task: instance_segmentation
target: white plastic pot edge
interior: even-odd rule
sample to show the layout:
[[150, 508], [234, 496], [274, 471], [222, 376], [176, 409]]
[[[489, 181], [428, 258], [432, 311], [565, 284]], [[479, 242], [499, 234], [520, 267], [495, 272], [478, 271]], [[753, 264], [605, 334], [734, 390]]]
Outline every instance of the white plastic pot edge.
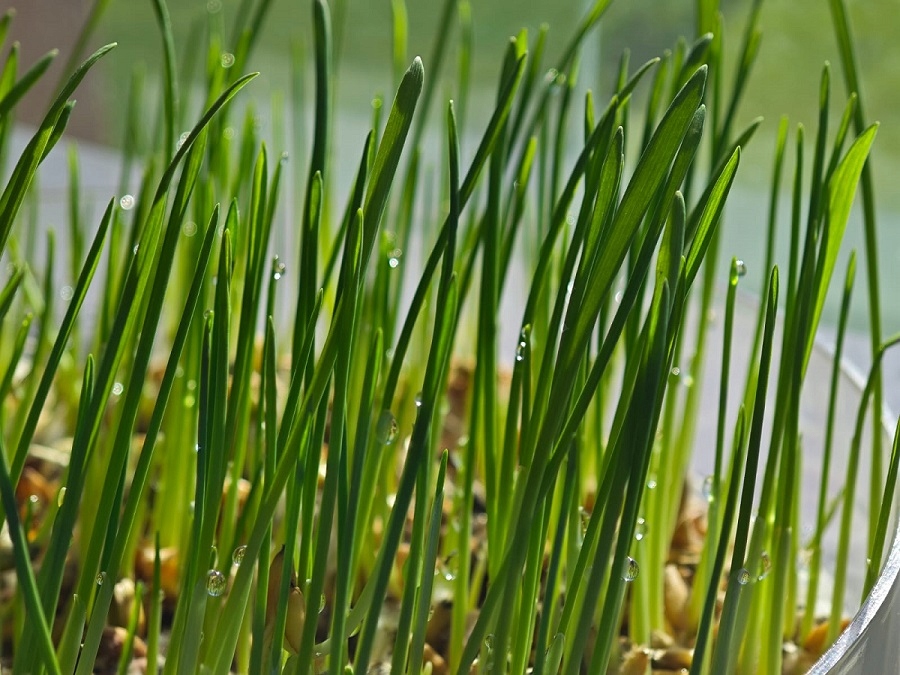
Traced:
[[[900, 661], [900, 583], [900, 522], [898, 522], [884, 566], [873, 587], [846, 629], [832, 645], [809, 670], [809, 675], [839, 674], [844, 675], [856, 674], [874, 675], [898, 672]], [[864, 388], [867, 378], [857, 366], [845, 357], [841, 359], [841, 370], [861, 392]], [[881, 411], [882, 428], [892, 437], [895, 417], [886, 408]], [[833, 355], [834, 351], [817, 339], [814, 347]]]

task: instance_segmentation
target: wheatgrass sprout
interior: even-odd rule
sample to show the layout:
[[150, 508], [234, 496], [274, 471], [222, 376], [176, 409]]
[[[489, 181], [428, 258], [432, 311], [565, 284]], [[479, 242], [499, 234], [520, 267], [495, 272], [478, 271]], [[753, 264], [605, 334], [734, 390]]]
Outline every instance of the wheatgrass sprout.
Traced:
[[[424, 59], [407, 56], [413, 3], [391, 1], [393, 97], [372, 92], [371, 131], [357, 131], [336, 87], [347, 0], [303, 2], [313, 41], [288, 47], [291, 93], [265, 92], [250, 68], [274, 0], [243, 0], [236, 9], [211, 0], [184, 47], [165, 0], [153, 0], [161, 50], [160, 73], [136, 71], [123, 102], [122, 173], [98, 223], [86, 217], [79, 154], [68, 151], [68, 250], [40, 230], [38, 169], [64, 136], [78, 85], [114, 44], [78, 63], [110, 1], [95, 2], [59, 91], [20, 157], [10, 164], [0, 196], [0, 389], [0, 498], [8, 544], [0, 543], [0, 564], [15, 580], [1, 601], [0, 665], [18, 673], [90, 673], [105, 667], [171, 673], [635, 673], [660, 665], [693, 673], [801, 672], [819, 657], [846, 624], [851, 565], [865, 569], [864, 594], [873, 588], [885, 553], [900, 459], [897, 438], [883, 458], [880, 425], [864, 434], [868, 409], [882, 409], [881, 359], [900, 337], [881, 338], [872, 181], [867, 161], [878, 129], [865, 118], [844, 2], [830, 2], [848, 94], [839, 124], [831, 130], [831, 70], [822, 69], [815, 131], [782, 119], [776, 130], [769, 199], [758, 238], [764, 253], [758, 309], [749, 311], [740, 291], [749, 265], [723, 246], [722, 223], [748, 145], [765, 122], [739, 111], [761, 42], [761, 0], [752, 1], [736, 52], [727, 54], [718, 1], [696, 2], [696, 37], [636, 67], [622, 54], [612, 84], [584, 67], [581, 50], [603, 20], [610, 0], [592, 2], [570, 38], [559, 43], [547, 25], [498, 45], [497, 91], [488, 102], [473, 81], [473, 33], [479, 10], [465, 0], [435, 1], [440, 30]], [[838, 441], [840, 369], [857, 263], [853, 252], [845, 272], [828, 393], [808, 386], [814, 344], [856, 193], [862, 187], [873, 360], [847, 450]], [[8, 155], [13, 112], [57, 56], [50, 52], [20, 74], [16, 46], [0, 67], [0, 158]], [[700, 414], [713, 420], [712, 472], [698, 491], [693, 474]], [[823, 448], [804, 434], [803, 404], [818, 395], [827, 403]], [[860, 461], [871, 455], [866, 528], [853, 519]], [[62, 254], [72, 281], [59, 308], [53, 272]], [[336, 137], [357, 139], [353, 166], [338, 165]], [[784, 177], [792, 165], [790, 223], [778, 222]], [[702, 410], [704, 370], [718, 382], [717, 405]], [[800, 535], [802, 504], [814, 505], [813, 533]], [[255, 122], [272, 96], [270, 138]], [[801, 476], [811, 464], [820, 471], [814, 495]], [[791, 235], [789, 251], [776, 250], [782, 227]], [[848, 458], [839, 493], [832, 490], [843, 456]], [[864, 551], [853, 545], [852, 530], [866, 531]], [[14, 18], [0, 18], [0, 43]], [[808, 550], [808, 580], [797, 571]], [[315, 97], [303, 95], [309, 69]], [[708, 317], [722, 309], [721, 332]]]

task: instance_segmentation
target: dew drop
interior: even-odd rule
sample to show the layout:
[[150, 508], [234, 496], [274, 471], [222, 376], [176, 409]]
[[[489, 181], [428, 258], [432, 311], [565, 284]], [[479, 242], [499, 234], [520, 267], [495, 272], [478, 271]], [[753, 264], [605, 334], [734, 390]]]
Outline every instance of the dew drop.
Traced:
[[623, 293], [620, 291], [615, 293], [614, 299], [616, 304], [620, 304], [623, 298]]
[[287, 151], [283, 151], [280, 156], [280, 162], [285, 165], [288, 161], [290, 156], [288, 152]]
[[393, 248], [388, 254], [388, 264], [390, 268], [394, 269], [398, 267], [400, 263], [400, 259], [402, 255], [402, 250], [398, 248]]
[[37, 505], [40, 501], [38, 496], [35, 494], [31, 494], [29, 497], [29, 501], [31, 505]]
[[635, 531], [635, 540], [640, 541], [645, 537], [647, 533], [647, 527], [645, 519], [641, 517], [639, 517], [636, 522]]
[[209, 596], [218, 597], [224, 593], [226, 585], [226, 577], [219, 571], [214, 569], [210, 569], [207, 575], [207, 589]]
[[240, 545], [233, 550], [232, 557], [232, 563], [235, 567], [240, 566], [244, 559], [246, 553], [247, 545]]
[[656, 477], [653, 473], [648, 477], [647, 484], [647, 489], [653, 490], [657, 488], [657, 482]]
[[676, 366], [671, 369], [671, 375], [676, 378], [680, 377], [681, 372], [679, 367]]
[[187, 237], [193, 237], [197, 232], [197, 224], [192, 221], [188, 221], [183, 224], [182, 230], [183, 234]]
[[176, 149], [180, 149], [184, 144], [187, 140], [189, 136], [189, 132], [185, 132], [180, 135], [178, 140], [176, 144]]
[[228, 52], [221, 53], [220, 62], [221, 66], [226, 69], [230, 68], [234, 65], [235, 61], [235, 57], [232, 53]]
[[320, 600], [319, 604], [318, 611], [321, 614], [324, 610], [326, 606], [326, 598], [324, 594], [324, 593], [320, 595]]
[[395, 441], [399, 431], [399, 426], [395, 417], [389, 410], [383, 410], [378, 421], [376, 429], [376, 439], [379, 444], [386, 445], [390, 445]]
[[737, 573], [737, 583], [743, 586], [748, 584], [751, 580], [751, 576], [748, 570], [742, 567]]
[[192, 395], [186, 395], [183, 400], [184, 408], [192, 408], [195, 404], [195, 397]]
[[415, 397], [414, 401], [417, 408], [421, 408], [423, 400], [421, 391], [419, 391], [415, 396]]
[[58, 507], [62, 507], [64, 502], [67, 489], [66, 486], [60, 488], [57, 499], [57, 503]]
[[704, 479], [701, 488], [701, 492], [703, 497], [708, 501], [713, 501], [714, 497], [713, 490], [714, 483], [714, 479], [712, 475], [707, 475]]
[[96, 585], [100, 586], [105, 582], [106, 578], [106, 572], [102, 571], [100, 572], [99, 572], [95, 579]]
[[135, 199], [133, 195], [129, 194], [125, 194], [120, 200], [119, 205], [124, 210], [130, 210], [134, 207], [135, 203]]
[[452, 582], [456, 580], [456, 576], [451, 568], [445, 565], [443, 567], [443, 574], [444, 579], [448, 582]]
[[525, 359], [525, 355], [527, 348], [527, 343], [524, 341], [520, 341], [517, 347], [516, 352], [516, 361], [519, 362], [523, 361]]
[[272, 272], [272, 278], [276, 281], [280, 280], [285, 273], [286, 269], [286, 265], [280, 260], [278, 256], [273, 257]]
[[223, 131], [223, 137], [227, 140], [231, 140], [235, 137], [236, 133], [234, 127], [228, 125]]
[[115, 382], [112, 388], [112, 394], [115, 396], [119, 396], [124, 392], [124, 387], [121, 382]]
[[197, 385], [196, 380], [192, 379], [189, 379], [186, 384], [186, 388], [190, 391], [194, 391], [195, 390]]
[[206, 4], [206, 8], [208, 13], [213, 14], [217, 13], [221, 11], [222, 5], [221, 0], [209, 0]]
[[74, 295], [74, 288], [68, 285], [64, 285], [60, 290], [60, 295], [63, 300], [68, 302], [72, 299]]
[[629, 582], [634, 581], [638, 577], [639, 571], [639, 565], [634, 559], [629, 556], [627, 559], [625, 571], [622, 577], [624, 581]]
[[694, 379], [692, 375], [685, 373], [681, 379], [681, 384], [686, 388], [691, 388], [694, 384]]
[[738, 277], [744, 277], [747, 272], [747, 268], [745, 262], [739, 259], [735, 261], [735, 266], [736, 272]]
[[494, 640], [494, 634], [488, 634], [484, 639], [484, 646], [486, 650], [491, 651], [493, 650]]
[[771, 559], [769, 555], [766, 551], [762, 551], [760, 558], [760, 572], [758, 576], [758, 580], [761, 581], [766, 578], [769, 574], [771, 570], [772, 564]]
[[136, 255], [137, 255], [140, 249], [139, 248], [139, 244], [135, 244], [132, 250], [133, 254]]

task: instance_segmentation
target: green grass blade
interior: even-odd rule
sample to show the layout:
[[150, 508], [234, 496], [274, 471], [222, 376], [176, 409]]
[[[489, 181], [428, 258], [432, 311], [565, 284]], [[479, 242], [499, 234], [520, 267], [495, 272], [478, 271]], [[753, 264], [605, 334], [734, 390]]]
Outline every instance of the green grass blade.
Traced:
[[804, 364], [807, 364], [811, 353], [815, 330], [818, 325], [824, 306], [827, 290], [849, 217], [850, 211], [859, 181], [878, 127], [873, 125], [854, 141], [844, 158], [838, 165], [830, 180], [828, 188], [827, 241], [827, 248], [824, 255], [824, 264], [817, 274], [818, 287], [814, 299], [815, 303], [804, 353]]
[[44, 158], [46, 149], [52, 138], [60, 116], [67, 104], [67, 100], [90, 69], [97, 61], [114, 48], [116, 44], [110, 44], [98, 50], [75, 71], [49, 109], [37, 132], [31, 140], [19, 160], [0, 199], [0, 252], [3, 251], [16, 215], [20, 208], [39, 164]]
[[58, 54], [58, 50], [52, 50], [45, 55], [34, 64], [19, 80], [15, 85], [0, 98], [0, 120], [8, 115], [21, 98], [27, 93], [44, 74]]
[[164, 156], [167, 160], [176, 150], [175, 137], [175, 126], [178, 114], [178, 84], [175, 72], [175, 46], [171, 19], [165, 0], [153, 0], [153, 8], [162, 39], [164, 72], [163, 87], [163, 115], [164, 127], [163, 140]]

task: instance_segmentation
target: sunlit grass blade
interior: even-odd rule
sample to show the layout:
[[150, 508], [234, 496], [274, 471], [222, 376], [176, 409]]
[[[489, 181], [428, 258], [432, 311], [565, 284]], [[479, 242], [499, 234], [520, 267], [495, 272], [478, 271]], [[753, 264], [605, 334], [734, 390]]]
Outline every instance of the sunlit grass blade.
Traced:
[[734, 634], [740, 597], [748, 579], [745, 558], [754, 502], [754, 496], [761, 445], [769, 371], [771, 361], [776, 308], [778, 296], [778, 268], [774, 267], [770, 275], [767, 296], [765, 326], [756, 394], [749, 434], [749, 443], [744, 467], [733, 464], [732, 471], [742, 475], [741, 497], [725, 601], [716, 642], [712, 657], [712, 672], [730, 672], [737, 656], [737, 645], [741, 636]]
[[[135, 468], [119, 528], [122, 532], [130, 532], [135, 525], [137, 512], [143, 491], [146, 487], [150, 473], [152, 459], [163, 422], [163, 417], [176, 377], [179, 360], [188, 338], [192, 319], [200, 298], [203, 282], [215, 238], [218, 212], [214, 211], [210, 219], [199, 256], [195, 273], [176, 334], [173, 338], [170, 357], [161, 380], [156, 402], [144, 439], [143, 447]], [[102, 587], [95, 600], [95, 613], [92, 617], [88, 632], [84, 639], [83, 658], [89, 662], [92, 650], [97, 650], [97, 644], [93, 641], [98, 640], [104, 624], [105, 611], [114, 596], [111, 582], [106, 589]], [[122, 564], [125, 547], [125, 537], [118, 537], [110, 554], [109, 563], [109, 575], [116, 576]], [[160, 601], [158, 597], [159, 581], [154, 581], [153, 591], [157, 593], [157, 597], [150, 596], [154, 604]], [[159, 538], [157, 533], [156, 556], [158, 561]]]
[[51, 143], [58, 121], [66, 106], [68, 97], [72, 94], [90, 69], [97, 61], [114, 48], [115, 43], [104, 47], [97, 51], [74, 72], [54, 102], [50, 107], [38, 130], [19, 159], [6, 187], [0, 197], [0, 253], [4, 249], [16, 215], [19, 210], [39, 164], [44, 158], [46, 149]]
[[[847, 470], [842, 503], [838, 546], [836, 559], [830, 617], [828, 621], [828, 631], [827, 644], [833, 642], [840, 630], [846, 590], [846, 578], [850, 554], [850, 539], [853, 526], [853, 510], [864, 423], [868, 409], [879, 380], [880, 366], [885, 353], [888, 349], [900, 343], [900, 333], [886, 340], [879, 349], [874, 358], [861, 396], [854, 427], [854, 431], [847, 459]], [[876, 503], [870, 503], [871, 517], [875, 519]], [[880, 566], [880, 561], [872, 563]], [[879, 417], [876, 411], [873, 416]]]
[[[855, 278], [856, 256], [854, 250], [851, 254], [847, 267], [837, 327], [829, 394], [824, 446], [821, 462], [822, 472], [819, 489], [816, 523], [816, 533], [824, 532], [828, 507], [828, 492], [834, 442], [834, 433], [836, 421], [838, 388], [840, 380], [842, 355], [848, 321], [851, 297]], [[812, 554], [809, 561], [809, 575], [804, 615], [800, 630], [801, 635], [807, 635], [813, 626], [816, 602], [819, 594], [819, 582], [822, 560], [821, 538], [817, 537], [812, 549]]]

